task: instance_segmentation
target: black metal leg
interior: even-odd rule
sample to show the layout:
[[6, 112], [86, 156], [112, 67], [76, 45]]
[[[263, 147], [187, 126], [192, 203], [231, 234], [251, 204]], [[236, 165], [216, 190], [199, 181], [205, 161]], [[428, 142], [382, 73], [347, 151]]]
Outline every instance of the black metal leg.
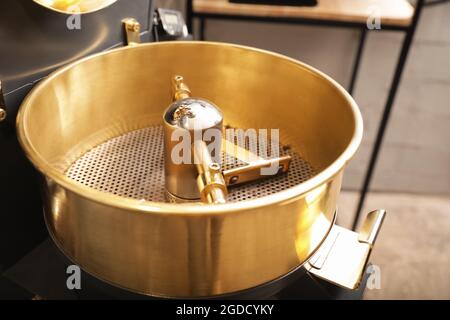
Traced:
[[354, 89], [361, 61], [362, 55], [363, 52], [367, 33], [366, 28], [363, 28], [361, 31], [359, 43], [353, 67], [352, 75], [348, 91], [352, 96]]
[[202, 17], [200, 17], [200, 31], [199, 36], [201, 41], [204, 41], [205, 39], [205, 30], [206, 22], [206, 18]]
[[193, 5], [192, 0], [186, 0], [186, 24], [188, 29], [188, 33], [193, 34]]
[[402, 74], [409, 52], [420, 15], [425, 0], [418, 0], [416, 6], [411, 25], [408, 29], [402, 46], [397, 65], [390, 89], [388, 97], [379, 126], [375, 142], [370, 159], [369, 165], [365, 177], [356, 213], [353, 224], [353, 229], [356, 229], [359, 219], [370, 185], [379, 153], [383, 140], [385, 131], [390, 117], [391, 111], [401, 79]]

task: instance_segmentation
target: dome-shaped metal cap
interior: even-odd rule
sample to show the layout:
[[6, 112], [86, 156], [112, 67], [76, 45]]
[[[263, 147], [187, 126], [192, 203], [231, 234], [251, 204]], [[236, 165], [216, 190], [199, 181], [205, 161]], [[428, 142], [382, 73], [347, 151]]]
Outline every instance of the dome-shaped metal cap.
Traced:
[[218, 126], [223, 120], [223, 116], [219, 108], [212, 103], [204, 99], [194, 98], [187, 98], [173, 103], [166, 111], [164, 118], [166, 122], [178, 127], [189, 130], [203, 130]]

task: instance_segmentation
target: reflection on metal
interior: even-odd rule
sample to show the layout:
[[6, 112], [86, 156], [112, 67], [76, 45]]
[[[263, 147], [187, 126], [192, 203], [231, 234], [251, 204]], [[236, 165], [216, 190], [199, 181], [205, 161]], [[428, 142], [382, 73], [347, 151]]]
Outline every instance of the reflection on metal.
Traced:
[[[168, 148], [164, 151], [167, 155], [165, 160], [170, 162], [165, 164], [167, 189], [171, 196], [186, 200], [192, 200], [193, 180], [185, 177], [191, 176], [196, 178], [200, 198], [204, 203], [224, 204], [228, 193], [227, 186], [233, 186], [266, 178], [274, 177], [279, 174], [288, 172], [291, 159], [290, 155], [269, 159], [260, 158], [257, 154], [223, 138], [223, 119], [222, 112], [213, 104], [205, 99], [191, 98], [191, 91], [181, 75], [175, 75], [172, 80], [173, 103], [164, 114], [165, 126], [165, 144]], [[200, 140], [191, 142], [194, 165], [190, 163], [174, 163], [173, 154], [179, 143], [173, 143], [173, 134], [178, 134], [184, 132], [189, 139], [201, 133]], [[210, 149], [215, 149], [215, 154], [221, 155], [221, 149], [229, 156], [241, 160], [245, 165], [222, 171], [218, 160], [213, 161]], [[208, 145], [203, 139], [208, 134], [214, 134], [214, 142]], [[266, 175], [264, 169], [274, 169]]]
[[6, 108], [6, 106], [3, 95], [2, 84], [0, 80], [0, 122], [1, 122], [6, 119], [7, 115]]
[[[226, 202], [227, 190], [218, 159], [214, 161], [206, 144], [203, 140], [206, 132], [215, 133], [215, 139], [222, 139], [223, 123], [223, 116], [221, 110], [211, 102], [200, 98], [191, 98], [191, 91], [181, 75], [175, 75], [172, 80], [172, 98], [173, 102], [164, 113], [163, 117], [164, 121], [165, 171], [167, 192], [181, 201], [201, 200], [206, 203], [220, 204]], [[190, 155], [180, 163], [173, 158], [177, 153], [177, 149], [183, 141], [189, 150]], [[221, 155], [221, 144], [219, 141], [216, 154]], [[182, 139], [179, 143], [178, 139]]]
[[379, 232], [386, 213], [383, 209], [369, 213], [359, 234], [336, 225], [332, 229], [324, 243], [313, 257], [307, 262], [306, 267], [309, 272], [320, 278], [349, 289], [354, 289], [358, 288], [365, 271], [374, 243]]
[[94, 12], [102, 9], [116, 2], [118, 0], [33, 0], [34, 2], [54, 11], [67, 14], [81, 14]]
[[226, 202], [226, 198], [228, 191], [222, 174], [220, 165], [212, 160], [207, 146], [205, 142], [201, 140], [193, 142], [193, 150], [195, 163], [197, 163], [196, 168], [198, 172], [197, 181], [197, 186], [199, 190], [202, 202], [214, 204], [222, 204]]
[[191, 91], [185, 82], [183, 77], [179, 75], [177, 75], [173, 77], [172, 85], [173, 99], [174, 102], [177, 101], [188, 98], [191, 96]]
[[[286, 173], [288, 172], [291, 160], [291, 156], [284, 156], [277, 158], [271, 159], [251, 162], [244, 166], [226, 170], [223, 173], [225, 181], [228, 186], [233, 186], [262, 179], [267, 178], [273, 177], [279, 174]], [[262, 168], [269, 168], [277, 165], [277, 168], [273, 174], [269, 175], [262, 175]]]
[[[235, 158], [246, 164], [246, 165], [230, 169], [224, 170], [223, 175], [227, 186], [234, 186], [249, 182], [272, 177], [288, 172], [292, 157], [288, 155], [269, 159], [265, 159], [259, 156], [255, 153], [232, 142], [226, 139], [223, 139], [223, 149], [227, 155]], [[266, 175], [263, 174], [263, 168], [267, 168], [276, 166], [276, 170], [272, 174]]]
[[[42, 66], [36, 65], [34, 69], [29, 70], [25, 71], [18, 71], [19, 65], [15, 70], [14, 68], [14, 73], [9, 74], [2, 80], [15, 80], [28, 77], [45, 72], [49, 72], [54, 69], [75, 61], [80, 59], [96, 50], [107, 40], [108, 36], [108, 27], [105, 25], [100, 25], [96, 35], [92, 35], [92, 39], [88, 44], [88, 46], [79, 51], [74, 53], [69, 57], [67, 59], [58, 61], [49, 65]], [[25, 46], [19, 50], [24, 50], [27, 48]]]
[[141, 26], [139, 22], [136, 19], [132, 18], [127, 18], [122, 21], [122, 24], [123, 22], [126, 38], [126, 44], [130, 46], [139, 44], [141, 42], [140, 35]]

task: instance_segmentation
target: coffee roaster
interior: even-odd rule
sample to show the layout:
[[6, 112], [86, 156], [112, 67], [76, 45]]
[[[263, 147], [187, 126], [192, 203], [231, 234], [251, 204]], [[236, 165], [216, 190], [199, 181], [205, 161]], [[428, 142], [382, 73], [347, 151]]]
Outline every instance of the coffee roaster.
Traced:
[[[2, 33], [7, 37], [9, 60], [15, 52], [31, 70], [23, 71], [21, 63], [2, 66], [5, 102], [3, 106], [2, 139], [11, 166], [3, 172], [2, 187], [8, 213], [7, 224], [2, 224], [9, 244], [3, 263], [11, 264], [47, 236], [44, 220], [51, 238], [65, 257], [98, 280], [137, 295], [167, 298], [204, 298], [234, 296], [264, 288], [265, 293], [275, 294], [287, 286], [292, 275], [309, 275], [349, 289], [356, 289], [360, 284], [385, 213], [382, 209], [369, 213], [359, 233], [336, 226], [337, 200], [345, 167], [358, 148], [362, 137], [362, 118], [352, 97], [332, 79], [312, 67], [279, 54], [232, 44], [189, 41], [152, 42], [152, 22], [161, 20], [162, 10], [156, 20], [149, 1], [105, 3], [82, 16], [82, 32], [72, 34], [73, 30], [55, 29], [55, 24], [65, 22], [68, 14], [55, 12], [30, 1], [8, 1], [8, 8], [23, 14], [20, 29], [25, 34], [32, 24], [47, 31], [45, 45], [38, 38], [23, 51], [24, 41], [13, 42], [19, 32], [2, 20]], [[35, 181], [39, 181], [42, 203], [38, 199], [39, 190]], [[50, 7], [65, 12], [64, 6]], [[46, 51], [58, 53], [49, 58]], [[11, 247], [17, 237], [20, 245]]]

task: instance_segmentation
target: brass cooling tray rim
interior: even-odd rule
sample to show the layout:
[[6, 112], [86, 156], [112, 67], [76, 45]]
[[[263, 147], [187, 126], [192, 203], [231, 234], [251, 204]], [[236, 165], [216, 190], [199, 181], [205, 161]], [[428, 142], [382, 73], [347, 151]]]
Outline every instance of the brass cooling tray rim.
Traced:
[[[136, 46], [123, 47], [91, 55], [71, 63], [53, 72], [49, 76], [34, 87], [24, 100], [19, 110], [16, 121], [18, 139], [26, 155], [34, 165], [42, 174], [68, 190], [82, 197], [101, 204], [140, 213], [167, 214], [185, 216], [195, 215], [226, 214], [286, 202], [298, 198], [333, 179], [345, 166], [355, 154], [361, 142], [363, 133], [363, 120], [359, 109], [356, 103], [349, 93], [338, 83], [330, 77], [317, 69], [290, 57], [265, 50], [246, 46], [226, 43], [199, 41], [177, 41], [179, 42], [153, 43], [147, 43]], [[344, 151], [334, 162], [310, 179], [294, 187], [261, 198], [239, 202], [216, 205], [183, 204], [183, 205], [168, 203], [136, 200], [115, 195], [93, 189], [71, 179], [57, 170], [41, 157], [28, 138], [27, 129], [24, 125], [28, 108], [34, 98], [47, 84], [60, 75], [73, 67], [86, 61], [121, 52], [127, 50], [141, 50], [151, 46], [182, 46], [185, 45], [212, 46], [226, 47], [266, 54], [283, 59], [329, 82], [336, 91], [348, 101], [355, 121], [355, 129], [349, 144]]]

